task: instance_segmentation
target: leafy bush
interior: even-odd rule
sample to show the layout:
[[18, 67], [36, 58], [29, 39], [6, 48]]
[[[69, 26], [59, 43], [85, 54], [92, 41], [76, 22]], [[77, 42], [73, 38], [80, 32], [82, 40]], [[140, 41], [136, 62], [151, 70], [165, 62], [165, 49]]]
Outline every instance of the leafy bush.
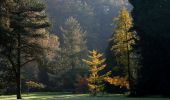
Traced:
[[32, 81], [28, 81], [27, 83], [26, 81], [26, 86], [28, 87], [28, 91], [29, 93], [30, 89], [42, 89], [46, 87], [41, 83], [37, 83]]

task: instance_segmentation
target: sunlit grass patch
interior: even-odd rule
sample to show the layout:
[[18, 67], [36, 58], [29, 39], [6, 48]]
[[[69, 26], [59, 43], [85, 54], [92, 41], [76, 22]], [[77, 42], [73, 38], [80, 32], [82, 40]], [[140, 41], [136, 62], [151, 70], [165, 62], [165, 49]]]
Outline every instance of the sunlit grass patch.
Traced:
[[[38, 93], [22, 94], [22, 96], [23, 100], [170, 100], [170, 98], [153, 97], [135, 98], [127, 97], [128, 96], [117, 94], [118, 95], [112, 94], [107, 94], [103, 96], [99, 96], [93, 97], [94, 96], [89, 96], [89, 94], [76, 94], [66, 93], [58, 92], [60, 93], [52, 92], [40, 92]], [[4, 96], [0, 96], [0, 100], [16, 100], [16, 96], [14, 95], [8, 95]]]

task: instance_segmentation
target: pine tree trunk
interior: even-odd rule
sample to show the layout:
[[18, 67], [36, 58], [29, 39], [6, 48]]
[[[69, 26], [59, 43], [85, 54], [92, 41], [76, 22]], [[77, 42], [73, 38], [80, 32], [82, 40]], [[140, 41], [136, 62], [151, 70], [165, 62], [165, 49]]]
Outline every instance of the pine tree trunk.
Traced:
[[21, 94], [21, 74], [20, 76], [21, 72], [20, 69], [21, 71], [21, 35], [18, 31], [18, 37], [17, 38], [18, 40], [18, 44], [17, 48], [18, 46], [17, 51], [17, 72], [16, 77], [17, 91], [17, 99], [22, 99]]
[[21, 94], [21, 83], [20, 72], [18, 72], [16, 76], [16, 80], [17, 88], [17, 99], [22, 99]]
[[130, 94], [131, 96], [133, 86], [132, 85], [132, 80], [131, 73], [130, 69], [131, 71], [130, 64], [130, 55], [129, 50], [127, 45], [128, 52], [127, 50], [127, 62], [128, 70], [128, 74], [129, 88]]

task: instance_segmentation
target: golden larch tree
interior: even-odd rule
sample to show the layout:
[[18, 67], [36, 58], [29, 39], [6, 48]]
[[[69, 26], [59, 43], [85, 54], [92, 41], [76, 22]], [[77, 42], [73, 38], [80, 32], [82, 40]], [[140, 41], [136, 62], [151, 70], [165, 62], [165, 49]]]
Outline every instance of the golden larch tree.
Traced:
[[88, 56], [89, 58], [89, 60], [84, 60], [83, 58], [83, 62], [85, 62], [89, 67], [89, 72], [90, 74], [87, 80], [88, 80], [89, 92], [90, 90], [91, 95], [95, 96], [98, 94], [96, 93], [103, 92], [104, 88], [104, 83], [103, 85], [104, 79], [104, 78], [110, 74], [110, 72], [108, 72], [104, 74], [99, 73], [106, 67], [105, 63], [104, 65], [105, 59], [102, 59], [102, 54], [97, 52], [96, 50], [89, 51], [90, 55]]
[[112, 39], [113, 41], [113, 45], [111, 50], [114, 52], [116, 59], [117, 63], [117, 67], [119, 67], [122, 73], [123, 74], [119, 75], [124, 77], [128, 76], [129, 85], [130, 89], [132, 88], [133, 81], [132, 83], [132, 69], [134, 72], [134, 62], [131, 58], [135, 57], [135, 53], [132, 52], [133, 48], [132, 46], [135, 44], [135, 40], [137, 39], [135, 32], [131, 32], [129, 31], [132, 27], [133, 26], [132, 19], [128, 11], [125, 7], [122, 7], [122, 8], [119, 13], [118, 17], [115, 19], [116, 23], [116, 26], [114, 30]]

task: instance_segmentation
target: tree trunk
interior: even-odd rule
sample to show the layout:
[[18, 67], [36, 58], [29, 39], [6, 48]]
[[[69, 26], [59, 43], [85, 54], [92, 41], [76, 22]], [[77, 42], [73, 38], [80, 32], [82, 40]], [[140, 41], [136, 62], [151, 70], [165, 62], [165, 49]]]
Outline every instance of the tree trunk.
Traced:
[[[20, 72], [17, 72], [16, 78], [17, 90], [17, 99], [22, 99], [21, 94], [21, 83]], [[20, 70], [20, 69], [19, 68], [19, 70]]]
[[131, 96], [133, 86], [132, 85], [132, 78], [131, 74], [130, 61], [130, 52], [129, 48], [128, 35], [128, 31], [126, 31], [126, 40], [127, 44], [126, 42], [127, 55], [127, 64], [128, 70], [128, 74], [129, 88], [130, 94]]
[[132, 83], [133, 85], [132, 80], [131, 72], [130, 63], [130, 55], [128, 45], [127, 47], [128, 51], [127, 52], [127, 61], [128, 71], [128, 75], [129, 87], [130, 95], [132, 94], [133, 88], [132, 90], [133, 86]]
[[16, 81], [17, 87], [17, 99], [22, 99], [21, 94], [21, 74], [20, 76], [21, 72], [20, 69], [21, 71], [21, 35], [19, 31], [18, 33], [18, 35], [17, 40], [18, 38], [18, 43], [17, 48], [18, 46], [17, 51], [17, 72], [16, 79], [17, 83]]

